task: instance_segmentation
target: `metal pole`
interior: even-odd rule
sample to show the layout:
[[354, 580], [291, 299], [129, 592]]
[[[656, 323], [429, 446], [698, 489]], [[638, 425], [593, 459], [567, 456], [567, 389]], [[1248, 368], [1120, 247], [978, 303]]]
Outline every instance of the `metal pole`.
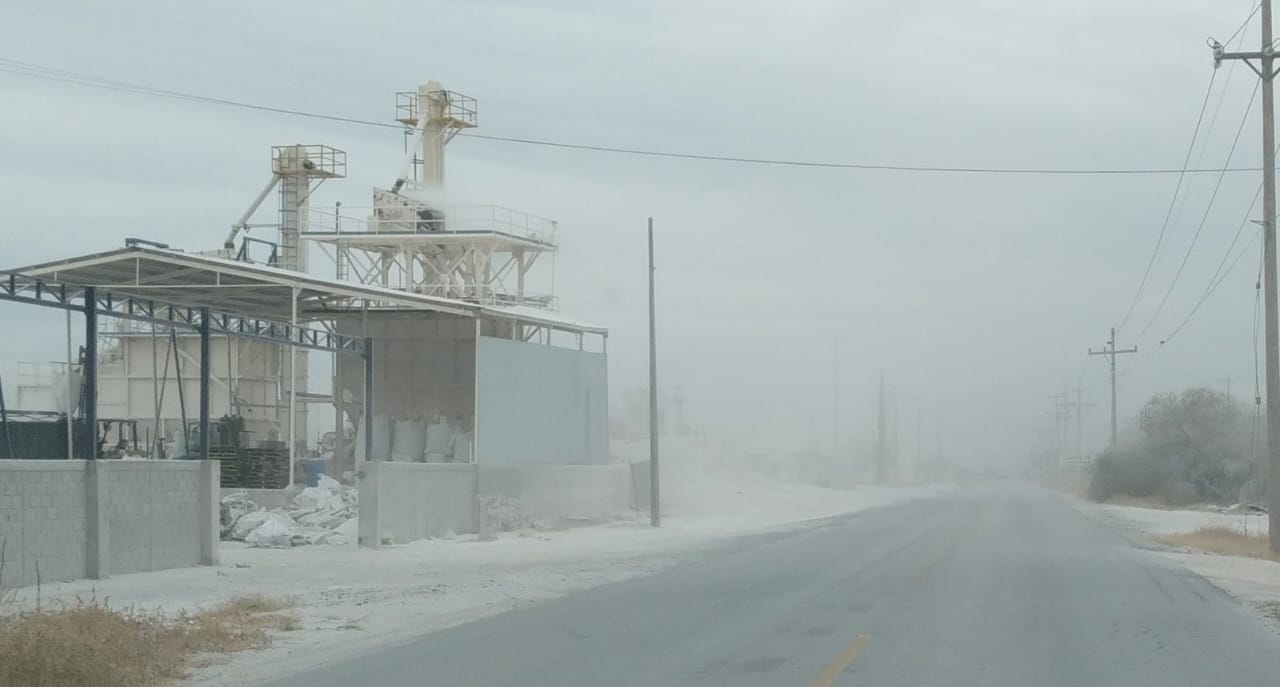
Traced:
[[[296, 357], [296, 346], [290, 344], [289, 349], [289, 372], [290, 376], [289, 385], [288, 451], [291, 466], [296, 460], [296, 388], [297, 380]], [[297, 305], [298, 291], [296, 287], [291, 287], [290, 292], [291, 305], [290, 336], [291, 340], [296, 338], [297, 322]]]
[[1263, 112], [1264, 268], [1265, 302], [1265, 347], [1267, 432], [1269, 463], [1269, 502], [1270, 550], [1280, 553], [1280, 318], [1277, 311], [1276, 183], [1275, 174], [1276, 157], [1275, 142], [1274, 85], [1275, 74], [1272, 29], [1272, 8], [1270, 0], [1261, 0], [1262, 39], [1261, 74], [1262, 78]]
[[5, 446], [6, 452], [4, 457], [11, 460], [16, 458], [13, 453], [12, 442], [8, 421], [7, 410], [3, 393], [3, 384], [0, 380], [0, 430], [4, 431], [5, 439]]
[[[152, 460], [157, 459], [162, 435], [160, 422], [161, 400], [160, 381], [158, 367], [158, 354], [157, 329], [154, 320], [151, 324], [152, 362], [153, 402], [155, 407], [154, 422], [154, 438], [149, 440], [149, 448], [148, 455]], [[167, 377], [167, 359], [165, 373]]]
[[180, 418], [184, 444], [183, 449], [183, 455], [188, 457], [190, 448], [188, 423], [185, 408], [185, 392], [182, 377], [179, 347], [175, 329], [170, 328], [170, 338], [179, 400]]
[[210, 311], [209, 307], [202, 307], [201, 312], [201, 321], [199, 330], [200, 342], [199, 417], [199, 448], [200, 460], [205, 461], [209, 460], [210, 399], [211, 350], [210, 331]]
[[86, 321], [85, 344], [85, 355], [82, 374], [83, 378], [83, 401], [84, 409], [83, 416], [85, 421], [88, 444], [88, 460], [96, 460], [98, 456], [97, 445], [97, 344], [96, 288], [87, 286], [84, 290], [84, 309]]
[[655, 273], [653, 227], [653, 217], [648, 219], [649, 296], [649, 417], [650, 451], [650, 506], [651, 526], [660, 527], [660, 483], [659, 460], [657, 379], [655, 304]]
[[365, 336], [364, 341], [364, 351], [363, 355], [364, 361], [364, 406], [363, 410], [364, 438], [364, 451], [365, 461], [373, 461], [373, 416], [373, 338]]
[[71, 311], [67, 309], [65, 313], [66, 333], [66, 380], [65, 384], [66, 402], [66, 416], [65, 420], [67, 455], [67, 459], [71, 461], [74, 457], [73, 417], [75, 405], [75, 397], [73, 393], [73, 376]]

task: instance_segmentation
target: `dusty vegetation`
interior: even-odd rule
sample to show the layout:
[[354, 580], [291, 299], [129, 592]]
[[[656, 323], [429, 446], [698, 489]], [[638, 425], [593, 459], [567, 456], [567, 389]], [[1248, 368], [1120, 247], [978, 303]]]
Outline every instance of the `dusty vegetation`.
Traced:
[[1264, 537], [1248, 535], [1233, 529], [1222, 527], [1204, 527], [1193, 532], [1168, 535], [1159, 535], [1151, 537], [1154, 541], [1166, 545], [1191, 548], [1210, 553], [1234, 556], [1280, 560], [1277, 556], [1269, 551], [1268, 540]]
[[1269, 601], [1257, 604], [1257, 607], [1262, 614], [1269, 619], [1280, 624], [1280, 602]]
[[148, 687], [171, 684], [183, 677], [189, 669], [212, 656], [258, 648], [268, 645], [273, 632], [300, 629], [298, 617], [289, 611], [291, 604], [284, 600], [255, 596], [237, 598], [203, 611], [172, 616], [132, 609], [116, 610], [93, 598], [59, 606], [8, 610], [0, 616], [0, 685], [21, 685], [27, 687]]
[[1134, 432], [1120, 442], [1119, 447], [1100, 456], [1094, 464], [1088, 494], [1092, 500], [1113, 502], [1117, 497], [1131, 497], [1178, 507], [1196, 503], [1233, 504], [1239, 502], [1254, 503], [1265, 494], [1265, 472], [1258, 457], [1258, 438], [1253, 416], [1228, 395], [1207, 388], [1196, 388], [1177, 394], [1167, 393], [1154, 395], [1143, 409]]

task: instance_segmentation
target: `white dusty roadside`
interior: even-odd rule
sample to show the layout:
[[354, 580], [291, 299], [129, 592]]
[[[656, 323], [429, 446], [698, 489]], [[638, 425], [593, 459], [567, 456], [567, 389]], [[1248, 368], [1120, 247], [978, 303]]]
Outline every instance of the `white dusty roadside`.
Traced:
[[[1269, 530], [1266, 515], [1252, 514], [1233, 514], [1196, 510], [1168, 510], [1083, 502], [1076, 501], [1079, 508], [1138, 537], [1187, 533], [1209, 527], [1225, 527], [1255, 536], [1265, 536]], [[1254, 605], [1280, 603], [1280, 562], [1262, 559], [1212, 554], [1185, 548], [1159, 547], [1160, 553], [1207, 579], [1220, 588], [1244, 602]], [[1276, 627], [1276, 619], [1268, 617], [1268, 621]]]
[[[370, 551], [349, 544], [305, 546], [282, 550], [252, 548], [240, 543], [223, 542], [220, 566], [171, 570], [43, 586], [38, 592], [44, 603], [94, 597], [116, 608], [129, 606], [173, 612], [211, 605], [238, 595], [257, 594], [295, 599], [303, 629], [281, 634], [269, 649], [220, 659], [194, 674], [188, 685], [252, 685], [374, 648], [583, 589], [652, 573], [674, 564], [681, 555], [720, 537], [764, 531], [792, 523], [934, 496], [947, 487], [825, 489], [770, 481], [729, 483], [717, 480], [718, 486], [703, 485], [696, 498], [686, 498], [682, 489], [663, 499], [670, 512], [661, 530], [648, 527], [647, 517], [564, 531], [505, 533], [494, 541], [479, 541], [473, 536], [422, 541]], [[18, 590], [25, 601], [33, 601], [36, 589]]]

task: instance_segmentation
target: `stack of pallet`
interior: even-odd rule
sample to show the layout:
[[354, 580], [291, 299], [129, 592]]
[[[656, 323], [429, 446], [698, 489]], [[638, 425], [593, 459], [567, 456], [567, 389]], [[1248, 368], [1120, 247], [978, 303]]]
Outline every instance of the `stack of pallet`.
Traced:
[[292, 481], [288, 452], [282, 447], [250, 448], [219, 447], [210, 449], [210, 457], [221, 461], [221, 487], [226, 488], [249, 489], [282, 489], [288, 487]]

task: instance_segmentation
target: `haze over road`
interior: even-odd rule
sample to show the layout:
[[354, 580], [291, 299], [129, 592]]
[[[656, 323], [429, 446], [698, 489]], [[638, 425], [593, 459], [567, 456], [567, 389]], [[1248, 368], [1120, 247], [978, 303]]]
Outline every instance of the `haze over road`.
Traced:
[[1116, 531], [1079, 513], [1061, 496], [1026, 484], [996, 483], [957, 489], [939, 498], [812, 523], [784, 532], [733, 539], [654, 576], [601, 587], [426, 636], [272, 684], [278, 687], [381, 685], [512, 687], [731, 685], [825, 687], [829, 685], [1015, 686], [1040, 685], [1268, 685], [1280, 682], [1280, 638], [1230, 596], [1152, 551], [1136, 548]]

